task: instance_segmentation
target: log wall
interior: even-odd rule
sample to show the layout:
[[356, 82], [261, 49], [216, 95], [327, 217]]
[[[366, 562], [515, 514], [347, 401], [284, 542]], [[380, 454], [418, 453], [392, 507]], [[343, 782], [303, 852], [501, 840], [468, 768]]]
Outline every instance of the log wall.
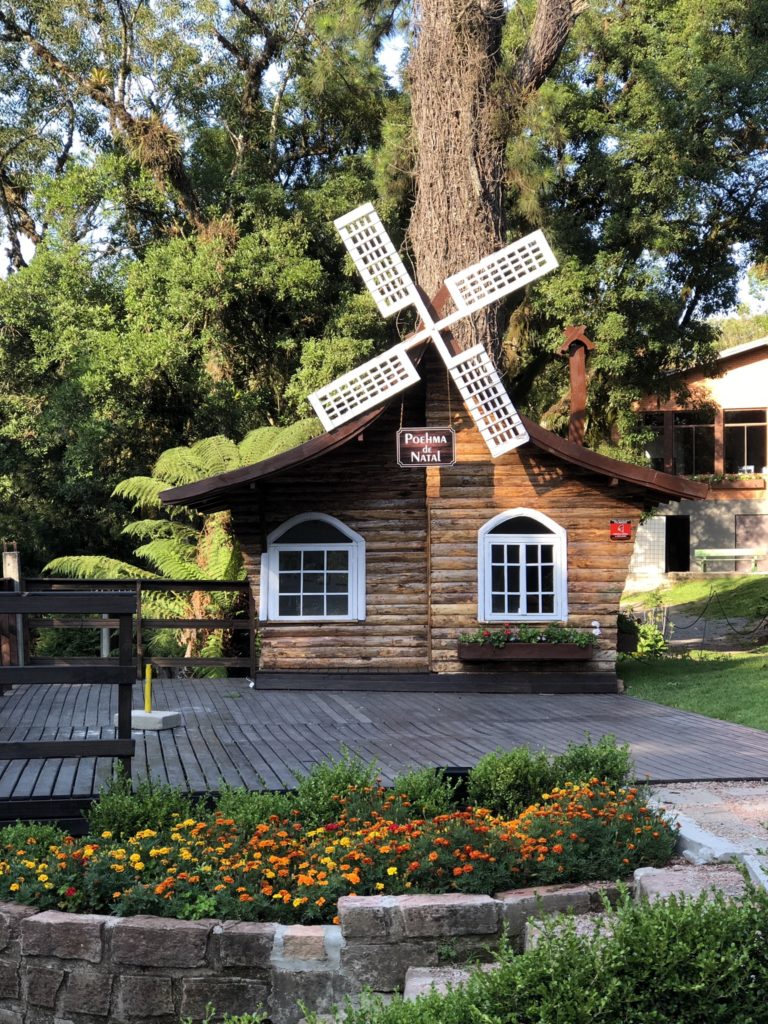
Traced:
[[[557, 666], [558, 671], [612, 671], [615, 661], [616, 619], [634, 542], [609, 540], [610, 519], [631, 519], [635, 533], [644, 499], [623, 486], [552, 457], [531, 445], [493, 461], [451, 384], [450, 404], [445, 370], [428, 352], [423, 371], [428, 393], [412, 388], [402, 411], [398, 402], [356, 440], [305, 465], [270, 478], [252, 491], [239, 493], [231, 508], [258, 608], [260, 558], [268, 533], [295, 515], [315, 511], [335, 516], [366, 539], [367, 615], [365, 622], [261, 623], [263, 671], [461, 672], [466, 668], [457, 655], [457, 634], [477, 626], [477, 534], [481, 526], [500, 511], [525, 506], [544, 512], [568, 531], [568, 625], [588, 630], [596, 619], [602, 630], [601, 644], [592, 661]], [[403, 469], [396, 464], [394, 435], [399, 425], [444, 427], [450, 422], [457, 432], [457, 464], [451, 468]], [[556, 666], [523, 664], [472, 665], [472, 671], [527, 672]]]

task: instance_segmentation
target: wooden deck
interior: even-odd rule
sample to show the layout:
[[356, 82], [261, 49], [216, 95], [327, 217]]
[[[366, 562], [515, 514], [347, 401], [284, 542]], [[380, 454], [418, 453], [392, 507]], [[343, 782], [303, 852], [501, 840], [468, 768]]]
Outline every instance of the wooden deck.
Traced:
[[[768, 733], [614, 694], [560, 695], [414, 691], [384, 692], [355, 689], [250, 689], [246, 680], [177, 680], [160, 681], [154, 688], [155, 708], [180, 710], [183, 726], [172, 731], [136, 733], [135, 778], [152, 777], [199, 793], [217, 790], [222, 782], [252, 788], [288, 788], [318, 760], [338, 755], [343, 746], [378, 764], [383, 780], [390, 781], [404, 766], [427, 765], [465, 770], [487, 752], [524, 743], [558, 753], [569, 743], [610, 733], [631, 745], [639, 780], [768, 779]], [[112, 737], [116, 697], [113, 686], [39, 685], [18, 687], [0, 698], [0, 740], [29, 740]], [[111, 763], [105, 759], [58, 759], [0, 762], [0, 801], [50, 797], [91, 797], [107, 779]], [[140, 707], [139, 686], [133, 696]], [[351, 687], [349, 677], [338, 685]]]

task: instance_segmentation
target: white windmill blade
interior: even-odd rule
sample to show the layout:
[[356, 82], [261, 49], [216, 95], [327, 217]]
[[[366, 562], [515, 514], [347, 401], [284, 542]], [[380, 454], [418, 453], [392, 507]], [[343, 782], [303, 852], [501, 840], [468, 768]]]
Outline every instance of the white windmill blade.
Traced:
[[364, 282], [374, 298], [381, 314], [386, 317], [412, 304], [419, 304], [420, 297], [414, 284], [372, 204], [368, 203], [335, 220], [334, 223]]
[[529, 436], [519, 416], [506, 391], [496, 368], [482, 344], [478, 344], [453, 359], [448, 369], [470, 415], [494, 458], [518, 447], [529, 440]]
[[445, 279], [445, 283], [458, 311], [434, 326], [440, 329], [443, 325], [448, 326], [447, 319], [452, 322], [497, 300], [544, 275], [557, 267], [558, 263], [542, 231], [538, 230], [485, 257], [477, 263]]
[[328, 432], [407, 388], [420, 379], [418, 372], [407, 352], [409, 345], [401, 343], [338, 378], [331, 383], [309, 395], [309, 400], [315, 412]]

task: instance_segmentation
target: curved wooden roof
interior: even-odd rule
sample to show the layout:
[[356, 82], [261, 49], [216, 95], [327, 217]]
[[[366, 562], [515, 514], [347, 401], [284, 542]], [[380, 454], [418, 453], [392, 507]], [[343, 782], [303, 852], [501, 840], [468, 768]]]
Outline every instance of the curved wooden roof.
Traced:
[[[380, 417], [386, 407], [386, 403], [327, 434], [321, 435], [285, 452], [249, 466], [236, 469], [162, 492], [159, 497], [166, 505], [184, 505], [206, 513], [228, 509], [233, 492], [246, 488], [250, 489], [274, 476], [320, 458], [353, 440]], [[652, 502], [675, 500], [684, 498], [701, 499], [708, 494], [708, 485], [607, 457], [561, 437], [521, 416], [531, 439], [528, 443], [570, 464], [605, 477], [611, 482], [627, 484], [648, 495]]]

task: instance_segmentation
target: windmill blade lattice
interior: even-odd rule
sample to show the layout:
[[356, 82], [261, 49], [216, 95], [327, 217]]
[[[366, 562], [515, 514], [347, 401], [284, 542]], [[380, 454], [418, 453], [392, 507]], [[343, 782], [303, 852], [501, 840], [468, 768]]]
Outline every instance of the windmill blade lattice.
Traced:
[[479, 432], [483, 438], [492, 456], [497, 457], [527, 442], [529, 436], [519, 416], [504, 387], [497, 369], [482, 344], [477, 344], [457, 357], [449, 368], [449, 372]]

